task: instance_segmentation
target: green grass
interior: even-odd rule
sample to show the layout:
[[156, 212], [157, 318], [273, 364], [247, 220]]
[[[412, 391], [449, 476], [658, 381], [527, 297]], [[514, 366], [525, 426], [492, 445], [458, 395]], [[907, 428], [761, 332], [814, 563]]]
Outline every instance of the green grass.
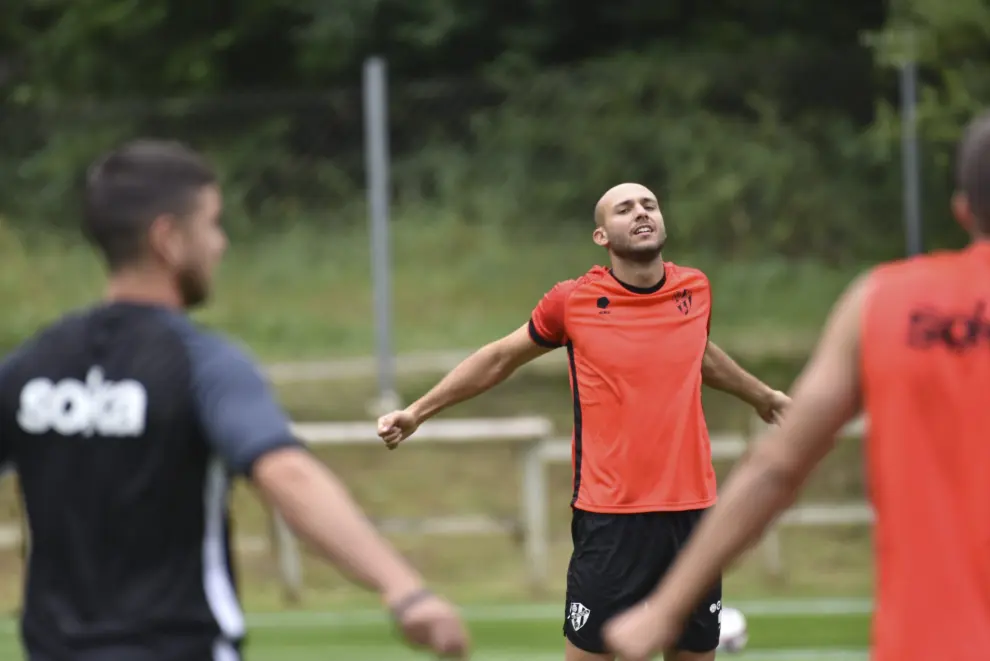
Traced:
[[[523, 233], [412, 218], [394, 224], [392, 253], [395, 345], [398, 351], [474, 347], [524, 324], [540, 296], [557, 280], [575, 277], [606, 257], [591, 241], [589, 227]], [[368, 240], [362, 231], [336, 229], [329, 221], [325, 231], [301, 228], [280, 236], [232, 246], [220, 273], [215, 297], [209, 309], [198, 315], [203, 321], [246, 342], [262, 359], [281, 359], [354, 355], [372, 352], [374, 339]], [[674, 236], [666, 258], [705, 269], [714, 284], [714, 336], [728, 346], [765, 353], [806, 351], [834, 298], [855, 274], [857, 269], [834, 270], [812, 262], [787, 262], [776, 259], [732, 261], [692, 254], [688, 246], [679, 246]], [[4, 323], [0, 329], [0, 346], [14, 343], [66, 310], [95, 300], [102, 292], [102, 273], [88, 246], [65, 237], [27, 243], [0, 224], [0, 297], [4, 302]]]
[[[351, 661], [402, 661], [430, 658], [423, 653], [410, 651], [401, 644], [390, 624], [377, 613], [334, 613], [295, 612], [275, 615], [256, 614], [248, 617], [249, 636], [245, 654], [247, 661], [321, 661], [325, 659], [347, 659]], [[788, 605], [781, 603], [774, 614], [751, 614], [748, 618], [750, 641], [748, 652], [736, 658], [753, 661], [788, 658], [804, 661], [848, 661], [866, 659], [862, 651], [868, 643], [868, 615], [857, 608], [855, 612], [823, 615], [802, 614], [799, 602], [796, 614], [782, 613]], [[469, 609], [465, 610], [475, 654], [471, 657], [480, 661], [547, 661], [560, 658], [563, 645], [561, 630], [563, 607], [520, 605], [501, 609]], [[14, 622], [8, 621], [0, 634], [0, 657], [12, 661], [21, 659]]]
[[[499, 518], [515, 516], [520, 509], [519, 454], [511, 445], [496, 443], [479, 446], [432, 447], [411, 442], [395, 453], [379, 447], [319, 448], [316, 454], [342, 478], [364, 509], [377, 518], [483, 514]], [[569, 524], [570, 469], [567, 464], [551, 466], [548, 473], [551, 546], [549, 582], [539, 593], [529, 589], [522, 545], [512, 535], [393, 536], [393, 541], [437, 589], [462, 603], [511, 603], [534, 598], [552, 601], [561, 600], [570, 549]], [[872, 584], [870, 530], [856, 526], [783, 532], [784, 577], [767, 577], [758, 550], [752, 553], [727, 575], [726, 598], [869, 596]], [[450, 415], [462, 416], [537, 413], [550, 416], [566, 435], [569, 429], [570, 405], [565, 376], [533, 373], [518, 376]], [[373, 389], [372, 383], [360, 382], [343, 387], [312, 384], [280, 390], [294, 418], [341, 420], [365, 417], [355, 412]], [[864, 497], [859, 443], [847, 442], [817, 470], [804, 497], [809, 500], [846, 502]], [[237, 554], [246, 608], [256, 611], [276, 611], [286, 607], [275, 559], [269, 547], [241, 548]], [[308, 554], [305, 559], [305, 591], [298, 607], [317, 610], [375, 606], [375, 598], [355, 588], [322, 561]], [[233, 501], [236, 535], [264, 540], [269, 532], [269, 515], [251, 489], [241, 482], [235, 489]], [[0, 609], [13, 609], [20, 601], [21, 562], [14, 553], [0, 554]], [[746, 408], [716, 393], [706, 393], [706, 407], [716, 429], [739, 428], [748, 418]], [[0, 482], [0, 522], [14, 522], [20, 516], [12, 479]], [[426, 387], [427, 380], [404, 381], [402, 393], [409, 398]], [[732, 466], [721, 461], [716, 467], [721, 481]], [[776, 378], [786, 384], [789, 372], [780, 369]]]
[[[499, 518], [514, 517], [520, 509], [519, 452], [509, 444], [494, 443], [481, 446], [427, 446], [411, 442], [396, 452], [386, 452], [383, 447], [319, 448], [316, 454], [343, 479], [364, 509], [377, 518], [483, 514]], [[528, 590], [522, 546], [511, 535], [420, 537], [398, 536], [393, 539], [435, 586], [464, 603], [502, 603], [534, 598], [555, 600], [561, 595], [570, 547], [569, 526], [570, 467], [563, 463], [548, 470], [551, 546], [550, 584], [537, 595]], [[785, 578], [770, 580], [755, 553], [730, 574], [726, 589], [735, 599], [774, 596], [869, 596], [872, 580], [869, 530], [861, 526], [784, 533]], [[566, 376], [531, 372], [514, 378], [481, 397], [445, 415], [463, 417], [482, 415], [504, 416], [532, 413], [549, 416], [563, 435], [570, 433], [571, 406]], [[345, 384], [309, 384], [279, 389], [283, 401], [296, 420], [348, 420], [365, 418], [362, 408], [375, 387], [371, 382], [361, 381]], [[810, 501], [843, 502], [864, 498], [859, 443], [847, 441], [815, 473], [804, 497]], [[322, 562], [311, 557], [306, 561], [306, 590], [301, 607], [321, 609], [374, 604], [374, 599], [352, 587]], [[249, 609], [275, 610], [285, 606], [274, 559], [269, 551], [245, 549], [238, 554]], [[268, 514], [252, 491], [243, 483], [237, 486], [233, 500], [237, 536], [264, 537], [268, 534]], [[716, 392], [705, 392], [706, 411], [713, 429], [743, 429], [749, 415], [747, 408]], [[20, 562], [0, 553], [0, 608], [13, 607], [20, 599]], [[14, 480], [0, 482], [0, 522], [16, 522], [20, 510], [13, 492]], [[794, 371], [782, 365], [763, 371], [771, 382], [785, 387]], [[421, 378], [402, 381], [402, 395], [408, 399], [423, 391], [431, 381]], [[731, 465], [722, 461], [715, 466], [722, 481]]]
[[[493, 228], [410, 221], [394, 225], [393, 248], [394, 327], [397, 351], [475, 347], [523, 324], [537, 300], [555, 281], [577, 275], [603, 258], [585, 229], [509, 235]], [[233, 246], [222, 269], [214, 302], [200, 320], [239, 339], [266, 361], [370, 354], [374, 346], [367, 239], [361, 232], [328, 228], [324, 233], [303, 229], [262, 242]], [[674, 236], [666, 258], [706, 269], [715, 290], [713, 336], [768, 382], [785, 389], [793, 379], [834, 298], [857, 272], [775, 260], [725, 262], [680, 249]], [[377, 517], [459, 514], [515, 515], [519, 507], [518, 453], [498, 443], [474, 448], [406, 447], [394, 454], [377, 447], [321, 449], [317, 454], [343, 478], [364, 508]], [[507, 535], [421, 538], [398, 537], [394, 540], [435, 586], [461, 603], [512, 603], [532, 599], [560, 601], [570, 544], [568, 534], [569, 467], [561, 464], [549, 473], [552, 528], [551, 583], [540, 595], [528, 591], [519, 541]], [[87, 247], [64, 239], [25, 245], [0, 224], [0, 295], [5, 303], [0, 347], [11, 346], [66, 310], [95, 300], [101, 294], [102, 271]], [[775, 596], [867, 596], [871, 585], [869, 531], [855, 527], [784, 534], [788, 575], [776, 581], [766, 578], [754, 553], [728, 576], [725, 594], [733, 599]], [[343, 633], [318, 626], [287, 631], [267, 627], [256, 632], [252, 658], [292, 661], [331, 657], [362, 659], [403, 659], [380, 626]], [[447, 414], [455, 417], [533, 414], [550, 416], [561, 435], [569, 435], [572, 411], [564, 373], [527, 372]], [[295, 420], [363, 420], [376, 387], [372, 380], [280, 386], [279, 397]], [[857, 443], [843, 445], [814, 476], [807, 498], [844, 501], [864, 495]], [[300, 608], [320, 610], [374, 606], [374, 598], [351, 587], [335, 571], [308, 556], [305, 594]], [[275, 561], [266, 550], [239, 551], [246, 607], [258, 612], [284, 609]], [[541, 624], [531, 639], [522, 624], [496, 630], [478, 623], [479, 638], [493, 659], [533, 658], [503, 642], [516, 640], [559, 656], [559, 626]], [[237, 534], [255, 537], [267, 534], [268, 516], [250, 490], [240, 484], [233, 499]], [[717, 393], [705, 393], [705, 408], [711, 429], [745, 429], [751, 415], [745, 407]], [[20, 602], [20, 560], [15, 553], [0, 553], [0, 609], [12, 609]], [[16, 521], [20, 514], [11, 479], [0, 484], [0, 523]], [[406, 402], [427, 390], [436, 376], [403, 378], [398, 385]], [[824, 643], [795, 640], [787, 644], [812, 647]], [[862, 645], [857, 635], [841, 644]], [[0, 638], [0, 659], [9, 657]], [[718, 466], [720, 479], [730, 467]]]

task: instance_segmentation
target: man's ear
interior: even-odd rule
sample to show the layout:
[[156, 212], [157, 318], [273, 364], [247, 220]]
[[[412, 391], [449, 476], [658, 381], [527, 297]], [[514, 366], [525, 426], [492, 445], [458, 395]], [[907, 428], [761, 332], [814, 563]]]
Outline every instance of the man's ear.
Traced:
[[168, 215], [161, 215], [152, 222], [148, 230], [148, 244], [152, 252], [168, 264], [173, 265], [181, 263], [183, 255], [183, 246], [181, 233], [174, 216]]
[[602, 247], [607, 247], [609, 242], [607, 235], [603, 227], [599, 226], [594, 230], [593, 235], [593, 241], [598, 245]]
[[967, 195], [959, 190], [953, 193], [951, 200], [951, 209], [956, 220], [967, 233], [972, 234], [975, 226], [973, 215]]

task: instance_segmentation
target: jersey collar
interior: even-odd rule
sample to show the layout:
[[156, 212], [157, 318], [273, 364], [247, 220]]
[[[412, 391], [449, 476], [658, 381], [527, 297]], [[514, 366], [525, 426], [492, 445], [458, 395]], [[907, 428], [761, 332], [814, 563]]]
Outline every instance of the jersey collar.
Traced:
[[620, 285], [629, 292], [637, 294], [650, 294], [658, 292], [664, 285], [666, 281], [666, 267], [664, 267], [664, 273], [660, 280], [655, 284], [649, 287], [639, 287], [624, 282], [617, 278], [610, 267], [608, 270], [609, 275]]

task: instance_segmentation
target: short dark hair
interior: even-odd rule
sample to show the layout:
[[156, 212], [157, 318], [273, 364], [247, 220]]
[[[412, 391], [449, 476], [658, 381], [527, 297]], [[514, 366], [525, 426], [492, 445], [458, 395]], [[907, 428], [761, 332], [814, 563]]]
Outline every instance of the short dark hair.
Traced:
[[110, 269], [115, 270], [139, 260], [144, 254], [147, 232], [154, 219], [166, 213], [183, 217], [192, 210], [197, 194], [205, 187], [217, 183], [217, 174], [204, 158], [189, 147], [177, 142], [141, 139], [125, 144], [100, 158], [88, 170], [85, 191], [84, 230], [87, 237], [103, 254]]
[[972, 212], [977, 223], [977, 228], [982, 232], [990, 232], [990, 113], [985, 113], [970, 122], [965, 131], [959, 146], [956, 167], [956, 186], [958, 191], [966, 195]]

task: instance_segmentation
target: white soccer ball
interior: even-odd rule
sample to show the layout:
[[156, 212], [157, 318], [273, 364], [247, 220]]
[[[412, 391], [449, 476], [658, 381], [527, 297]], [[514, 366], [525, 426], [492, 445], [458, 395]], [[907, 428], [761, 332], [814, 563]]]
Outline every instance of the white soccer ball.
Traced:
[[737, 609], [727, 607], [723, 607], [720, 613], [720, 638], [717, 650], [730, 653], [740, 652], [746, 647], [748, 640], [748, 635], [746, 619], [742, 612]]

